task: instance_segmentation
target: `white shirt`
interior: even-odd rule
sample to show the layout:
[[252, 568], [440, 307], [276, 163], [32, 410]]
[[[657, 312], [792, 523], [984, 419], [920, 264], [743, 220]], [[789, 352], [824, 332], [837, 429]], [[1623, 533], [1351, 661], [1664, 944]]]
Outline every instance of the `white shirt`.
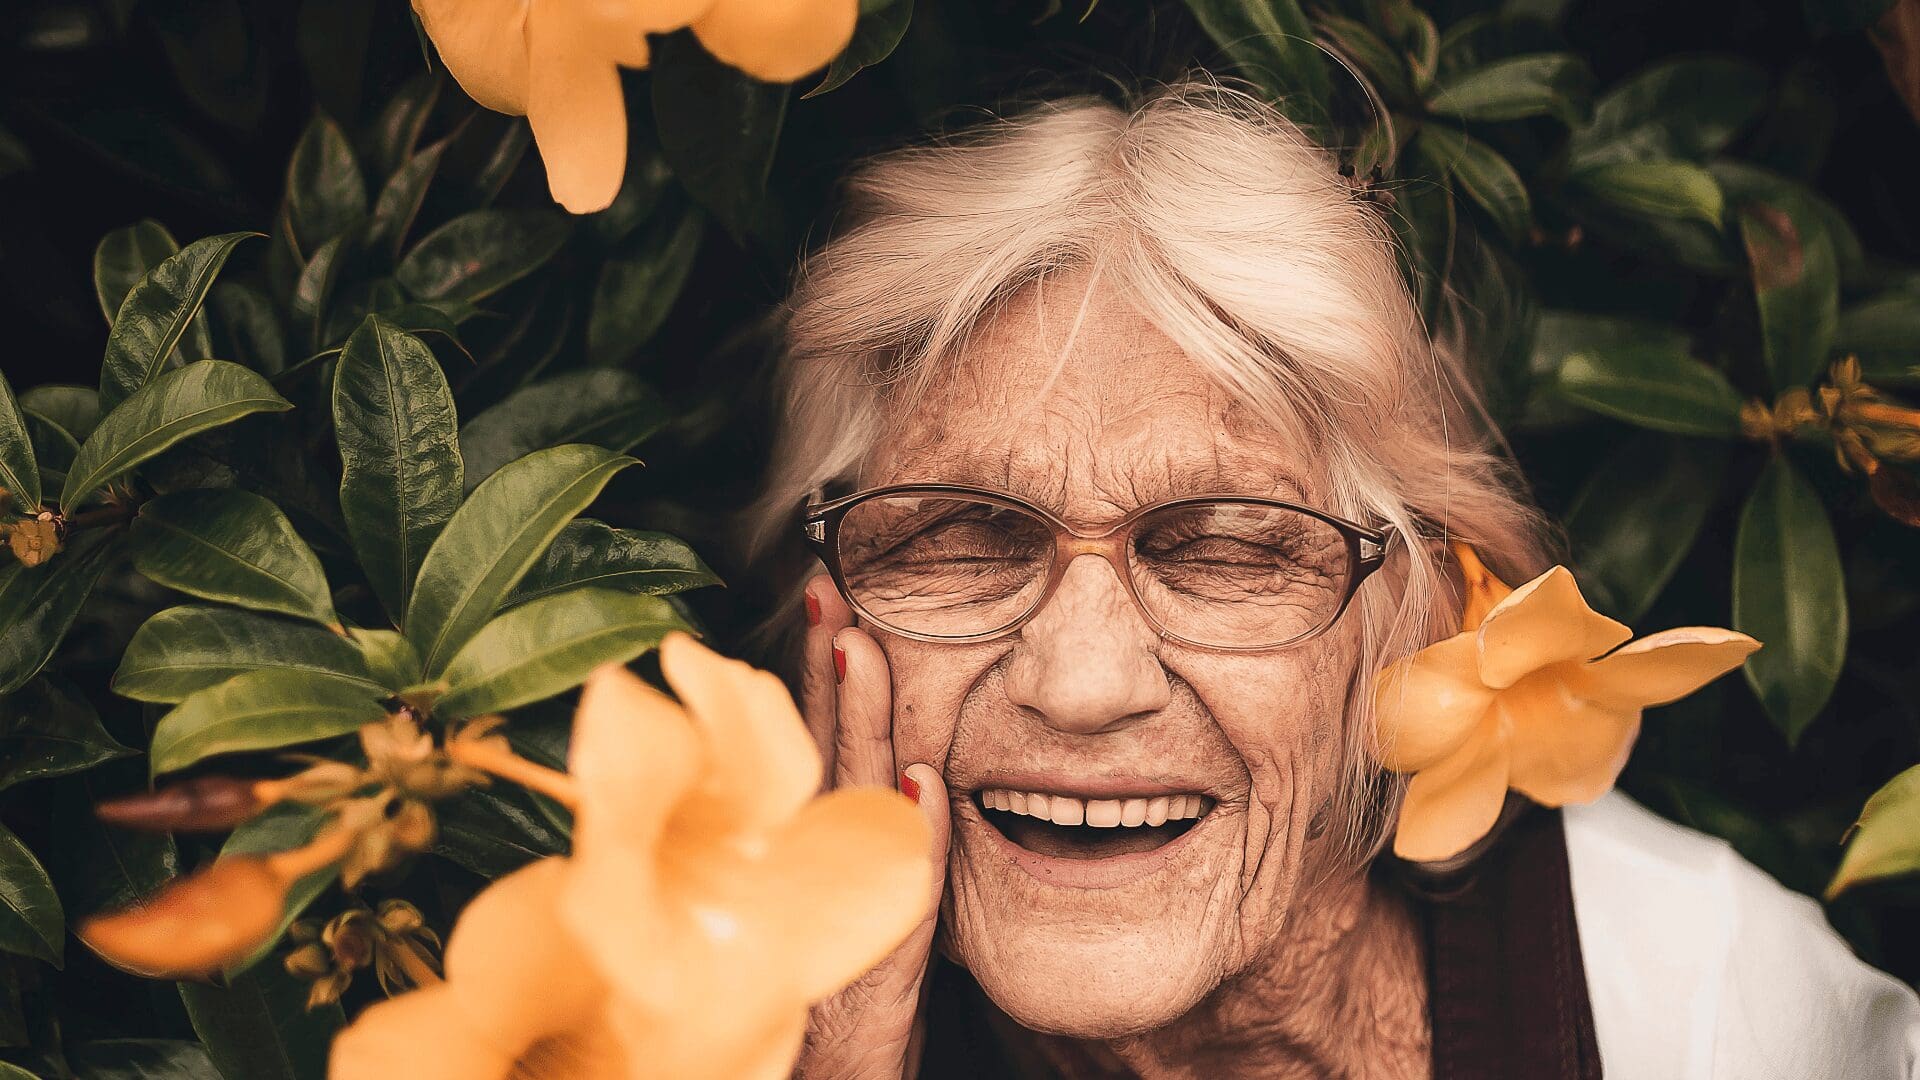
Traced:
[[1662, 819], [1620, 793], [1611, 793], [1590, 806], [1565, 808], [1564, 819], [1574, 904], [1603, 1071], [1612, 1080], [1920, 1080], [1920, 1001], [1911, 989], [1856, 959], [1813, 900], [1783, 887], [1735, 853], [1727, 844]]

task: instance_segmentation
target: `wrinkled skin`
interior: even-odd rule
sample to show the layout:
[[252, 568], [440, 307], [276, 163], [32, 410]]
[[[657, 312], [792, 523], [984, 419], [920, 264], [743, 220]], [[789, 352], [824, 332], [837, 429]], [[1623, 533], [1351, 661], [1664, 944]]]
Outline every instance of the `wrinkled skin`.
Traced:
[[[1331, 799], [1343, 761], [1345, 701], [1356, 674], [1359, 621], [1350, 614], [1324, 636], [1286, 650], [1212, 653], [1159, 638], [1104, 560], [1077, 558], [1047, 605], [1015, 634], [980, 644], [929, 644], [859, 627], [824, 576], [808, 585], [821, 617], [809, 632], [804, 697], [839, 783], [891, 783], [910, 764], [924, 810], [949, 849], [940, 909], [940, 944], [1060, 1067], [1088, 1061], [1145, 1075], [1424, 1076], [1427, 1040], [1420, 958], [1407, 912], [1334, 854]], [[1077, 528], [1101, 527], [1143, 504], [1185, 494], [1236, 491], [1320, 505], [1312, 451], [1260, 426], [1122, 299], [1097, 285], [1077, 337], [1067, 333], [1089, 285], [1069, 274], [1012, 301], [866, 464], [859, 485], [943, 481], [1004, 490], [1051, 509]], [[1053, 778], [1063, 792], [1082, 782], [1155, 783], [1212, 797], [1216, 808], [1148, 873], [1098, 887], [1064, 885], [1024, 868], [984, 819], [972, 793], [1013, 770]], [[911, 1076], [914, 1065], [914, 1011], [931, 923], [876, 973], [817, 1010], [802, 1076]], [[833, 649], [845, 655], [845, 680], [833, 676]]]

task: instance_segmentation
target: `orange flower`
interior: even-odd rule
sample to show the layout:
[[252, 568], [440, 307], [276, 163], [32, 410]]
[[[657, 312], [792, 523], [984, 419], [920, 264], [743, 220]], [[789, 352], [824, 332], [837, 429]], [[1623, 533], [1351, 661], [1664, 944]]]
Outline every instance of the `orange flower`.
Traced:
[[[661, 666], [681, 705], [613, 665], [596, 672], [583, 691], [574, 734], [570, 774], [541, 785], [574, 805], [574, 854], [542, 860], [494, 883], [471, 902], [453, 931], [445, 957], [446, 982], [370, 1007], [333, 1044], [333, 1079], [475, 1080], [652, 1076], [734, 1078], [785, 1077], [798, 1051], [810, 1003], [834, 992], [885, 957], [918, 922], [930, 900], [929, 837], [916, 808], [896, 791], [853, 788], [818, 796], [821, 762], [784, 687], [772, 675], [717, 656], [682, 633], [661, 644]], [[500, 748], [480, 740], [472, 745], [476, 767]]]
[[1470, 590], [1464, 630], [1383, 670], [1376, 686], [1376, 758], [1386, 769], [1413, 774], [1402, 807], [1393, 850], [1410, 861], [1439, 861], [1459, 855], [1496, 824], [1509, 787], [1546, 807], [1593, 801], [1610, 789], [1628, 757], [1644, 708], [1677, 700], [1739, 665], [1760, 643], [1735, 631], [1704, 627], [1671, 629], [1630, 643], [1631, 629], [1590, 609], [1567, 569], [1558, 566], [1515, 590], [1495, 579], [1463, 545], [1455, 548]]
[[572, 213], [605, 210], [619, 190], [626, 160], [627, 125], [619, 67], [646, 67], [650, 56], [645, 34], [689, 27], [714, 55], [758, 78], [787, 82], [828, 62], [851, 41], [859, 0], [414, 0], [414, 8], [450, 72], [475, 101], [499, 112], [527, 115], [547, 170], [553, 198]]

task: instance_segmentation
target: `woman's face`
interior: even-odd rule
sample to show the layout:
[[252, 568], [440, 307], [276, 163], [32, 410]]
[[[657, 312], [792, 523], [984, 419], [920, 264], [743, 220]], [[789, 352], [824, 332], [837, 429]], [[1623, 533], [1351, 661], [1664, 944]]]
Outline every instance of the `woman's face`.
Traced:
[[[892, 667], [896, 760], [929, 763], [943, 772], [954, 804], [950, 875], [943, 911], [947, 947], [1003, 1010], [1031, 1028], [1088, 1038], [1154, 1029], [1180, 1016], [1266, 948], [1279, 947], [1302, 880], [1314, 881], [1317, 823], [1324, 824], [1341, 760], [1343, 714], [1357, 652], [1355, 618], [1298, 647], [1255, 653], [1209, 652], [1164, 640], [1146, 623], [1108, 562], [1082, 555], [1042, 610], [1012, 635], [980, 644], [932, 644], [876, 633]], [[1261, 426], [1214, 387], [1165, 335], [1116, 297], [1096, 287], [1078, 334], [1067, 340], [1086, 291], [1082, 278], [1058, 278], [1039, 295], [1029, 289], [986, 327], [863, 472], [862, 483], [949, 482], [1002, 490], [1049, 509], [1079, 530], [1098, 528], [1147, 503], [1202, 492], [1245, 493], [1318, 505], [1314, 453]], [[1032, 816], [988, 809], [1001, 791], [1115, 802], [1166, 797], [1170, 814], [1198, 813], [1196, 823], [1106, 827], [1044, 824]]]

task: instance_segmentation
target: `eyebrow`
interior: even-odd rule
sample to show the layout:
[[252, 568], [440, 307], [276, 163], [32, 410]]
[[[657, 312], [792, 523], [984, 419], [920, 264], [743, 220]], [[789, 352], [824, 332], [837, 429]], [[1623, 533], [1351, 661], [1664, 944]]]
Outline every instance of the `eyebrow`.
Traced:
[[[1296, 474], [1275, 468], [1270, 460], [1248, 454], [1227, 452], [1218, 463], [1185, 460], [1143, 472], [1132, 486], [1140, 497], [1117, 509], [1122, 515], [1144, 505], [1196, 495], [1242, 495], [1306, 502], [1309, 491]], [[933, 462], [888, 479], [886, 483], [935, 483], [960, 485], [1009, 494], [1065, 517], [1060, 476], [1052, 473], [1040, 474], [1014, 470], [1012, 453], [987, 459], [972, 455], [958, 455]], [[1234, 474], [1253, 474], [1268, 482], [1256, 483], [1234, 482]]]

